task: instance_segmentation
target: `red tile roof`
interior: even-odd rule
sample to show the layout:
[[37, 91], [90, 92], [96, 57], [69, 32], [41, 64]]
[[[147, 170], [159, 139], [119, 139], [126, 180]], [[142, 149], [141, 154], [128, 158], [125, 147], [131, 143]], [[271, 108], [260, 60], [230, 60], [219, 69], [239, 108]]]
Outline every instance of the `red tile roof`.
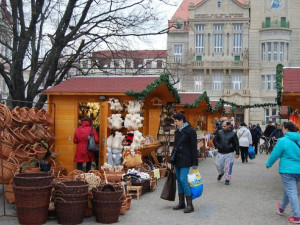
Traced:
[[[195, 7], [199, 4], [206, 1], [207, 0], [183, 0], [181, 4], [178, 8], [174, 15], [173, 16], [171, 20], [172, 21], [178, 18], [182, 18], [183, 20], [188, 21], [189, 19], [189, 7], [190, 3], [194, 3], [194, 7]], [[242, 5], [244, 5], [246, 1], [247, 0], [233, 0], [235, 1]]]
[[194, 104], [195, 100], [202, 94], [200, 93], [179, 93], [180, 99], [181, 99], [181, 103], [179, 103], [184, 105], [187, 104]]
[[300, 92], [300, 68], [283, 68], [283, 92]]
[[98, 51], [93, 53], [93, 57], [98, 58], [121, 59], [130, 59], [135, 58], [135, 59], [139, 58], [142, 59], [153, 58], [151, 59], [160, 58], [166, 58], [167, 56], [167, 50], [134, 50], [130, 51], [126, 50], [123, 50], [119, 51]]
[[127, 77], [121, 76], [123, 77], [76, 77], [61, 83], [42, 92], [45, 94], [69, 93], [123, 93], [126, 91], [132, 90], [138, 92], [144, 90], [146, 87], [159, 77], [155, 76], [143, 77]]

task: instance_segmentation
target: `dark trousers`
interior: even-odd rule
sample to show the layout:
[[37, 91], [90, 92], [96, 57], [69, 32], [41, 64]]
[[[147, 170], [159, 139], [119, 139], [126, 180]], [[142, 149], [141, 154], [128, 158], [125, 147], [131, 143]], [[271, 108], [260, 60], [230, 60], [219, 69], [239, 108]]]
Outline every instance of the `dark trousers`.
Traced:
[[246, 162], [244, 161], [248, 162], [248, 147], [244, 147], [240, 146], [241, 156], [242, 162]]
[[[77, 162], [77, 170], [79, 170], [83, 171], [83, 162]], [[92, 162], [86, 162], [86, 172], [88, 172], [91, 168], [91, 166]]]
[[257, 155], [258, 149], [258, 143], [256, 142], [257, 143], [253, 143], [254, 148], [255, 152], [256, 156]]

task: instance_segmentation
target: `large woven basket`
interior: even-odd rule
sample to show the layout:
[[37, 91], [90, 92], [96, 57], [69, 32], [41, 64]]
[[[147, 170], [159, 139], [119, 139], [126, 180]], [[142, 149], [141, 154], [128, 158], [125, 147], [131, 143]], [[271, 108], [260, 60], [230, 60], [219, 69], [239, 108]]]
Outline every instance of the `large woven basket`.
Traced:
[[39, 172], [41, 173], [24, 173], [16, 174], [13, 179], [13, 181], [16, 186], [31, 187], [38, 187], [47, 186], [51, 185], [51, 183], [53, 179], [54, 178], [52, 174], [47, 173], [43, 172]]
[[54, 193], [54, 199], [59, 198], [60, 198], [66, 201], [83, 201], [88, 200], [88, 193], [76, 194], [66, 194], [63, 192], [59, 190], [56, 190]]
[[122, 200], [116, 201], [102, 201], [92, 200], [93, 210], [93, 212], [95, 216], [97, 222], [102, 223], [114, 223], [118, 222], [119, 217], [122, 204], [123, 201]]
[[54, 184], [55, 188], [55, 190], [59, 190], [66, 194], [79, 194], [88, 193], [88, 188], [89, 184], [85, 182], [81, 181], [63, 181], [56, 184]]
[[[14, 174], [18, 169], [19, 168], [19, 164], [17, 160], [13, 157], [8, 157], [10, 158], [6, 160], [2, 159], [2, 161], [0, 158], [0, 183], [9, 183], [9, 182], [12, 178]], [[3, 177], [2, 174], [2, 170], [3, 172]], [[3, 171], [2, 169], [3, 167]]]
[[19, 223], [25, 225], [43, 224], [46, 223], [48, 216], [48, 210], [49, 206], [47, 205], [48, 206], [38, 207], [22, 207], [16, 206], [16, 210]]
[[115, 187], [111, 188], [107, 188], [109, 184], [105, 184], [107, 185], [97, 187], [92, 189], [93, 197], [94, 200], [103, 201], [117, 201], [121, 199], [123, 194], [124, 190], [123, 188], [116, 189]]
[[88, 205], [87, 206], [88, 202], [87, 200], [81, 201], [67, 201], [61, 198], [55, 198], [54, 202], [55, 204], [55, 208], [57, 215], [57, 219], [59, 224], [79, 224], [83, 222], [84, 215]]

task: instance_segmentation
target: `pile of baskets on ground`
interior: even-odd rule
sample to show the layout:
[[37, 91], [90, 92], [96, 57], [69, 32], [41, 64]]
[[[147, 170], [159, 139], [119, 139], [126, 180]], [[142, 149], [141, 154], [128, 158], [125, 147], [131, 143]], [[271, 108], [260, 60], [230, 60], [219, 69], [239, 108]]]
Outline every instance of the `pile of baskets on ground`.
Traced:
[[42, 109], [23, 107], [18, 106], [12, 109], [5, 105], [0, 103], [0, 116], [1, 136], [0, 143], [1, 147], [0, 156], [1, 157], [0, 164], [0, 183], [9, 183], [15, 172], [19, 170], [20, 166], [24, 170], [30, 170], [35, 167], [40, 167], [39, 161], [48, 155], [52, 155], [54, 152], [54, 136], [49, 127], [54, 123], [49, 113]]

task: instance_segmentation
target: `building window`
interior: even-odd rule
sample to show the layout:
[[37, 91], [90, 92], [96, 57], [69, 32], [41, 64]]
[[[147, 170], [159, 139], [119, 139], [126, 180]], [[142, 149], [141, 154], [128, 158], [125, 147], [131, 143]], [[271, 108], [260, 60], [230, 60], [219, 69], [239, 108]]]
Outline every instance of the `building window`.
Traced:
[[175, 26], [177, 30], [178, 29], [183, 29], [183, 23], [181, 22], [176, 22]]
[[240, 90], [241, 88], [241, 75], [233, 75], [232, 78], [232, 89], [236, 90]]
[[162, 68], [162, 60], [157, 60], [157, 67], [158, 69]]
[[202, 91], [203, 89], [203, 81], [201, 76], [194, 76], [194, 91]]
[[223, 25], [214, 25], [214, 52], [218, 53], [219, 51], [219, 53], [223, 51]]
[[82, 61], [82, 67], [83, 69], [87, 69], [88, 67], [88, 62], [86, 61]]
[[273, 43], [273, 49], [274, 47], [273, 52], [273, 60], [276, 61], [277, 61], [278, 46], [278, 43], [276, 42]]
[[217, 7], [220, 8], [221, 6], [221, 2], [219, 0], [217, 3]]
[[196, 25], [195, 28], [196, 31], [204, 31], [204, 25]]
[[196, 61], [202, 61], [202, 56], [196, 56]]
[[125, 61], [125, 67], [126, 69], [131, 68], [131, 61], [127, 59]]
[[276, 86], [276, 75], [274, 75], [276, 74], [272, 75], [273, 81], [273, 88], [271, 89], [275, 90], [277, 89]]
[[271, 42], [267, 42], [267, 61], [271, 61]]
[[262, 75], [261, 78], [261, 85], [262, 83], [261, 89], [264, 90], [265, 90], [265, 75]]
[[221, 75], [214, 75], [213, 78], [213, 90], [221, 90]]
[[240, 61], [240, 56], [238, 55], [239, 56], [234, 56], [234, 61]]
[[204, 51], [204, 34], [196, 34], [195, 37], [195, 48], [196, 52], [203, 53]]
[[278, 114], [278, 112], [276, 108], [266, 108], [264, 109], [265, 113], [265, 119], [266, 125], [269, 121], [273, 121], [271, 122], [276, 123], [276, 118], [272, 118], [270, 117]]
[[261, 55], [262, 61], [265, 61], [266, 57], [265, 47], [265, 43], [262, 43], [262, 47], [261, 51], [262, 49]]
[[119, 60], [115, 60], [117, 59], [113, 60], [114, 66], [114, 68], [119, 68], [120, 66]]
[[284, 42], [280, 42], [280, 61], [284, 61]]
[[271, 90], [271, 75], [267, 75], [267, 90]]
[[286, 59], [288, 62], [289, 58], [289, 45], [290, 44], [286, 43]]
[[241, 52], [242, 50], [242, 24], [234, 24], [233, 27], [233, 33], [234, 31], [233, 38], [233, 52]]
[[174, 62], [177, 63], [182, 62], [182, 45], [174, 45]]
[[151, 60], [147, 60], [146, 65], [147, 70], [148, 69], [152, 68], [152, 61]]

